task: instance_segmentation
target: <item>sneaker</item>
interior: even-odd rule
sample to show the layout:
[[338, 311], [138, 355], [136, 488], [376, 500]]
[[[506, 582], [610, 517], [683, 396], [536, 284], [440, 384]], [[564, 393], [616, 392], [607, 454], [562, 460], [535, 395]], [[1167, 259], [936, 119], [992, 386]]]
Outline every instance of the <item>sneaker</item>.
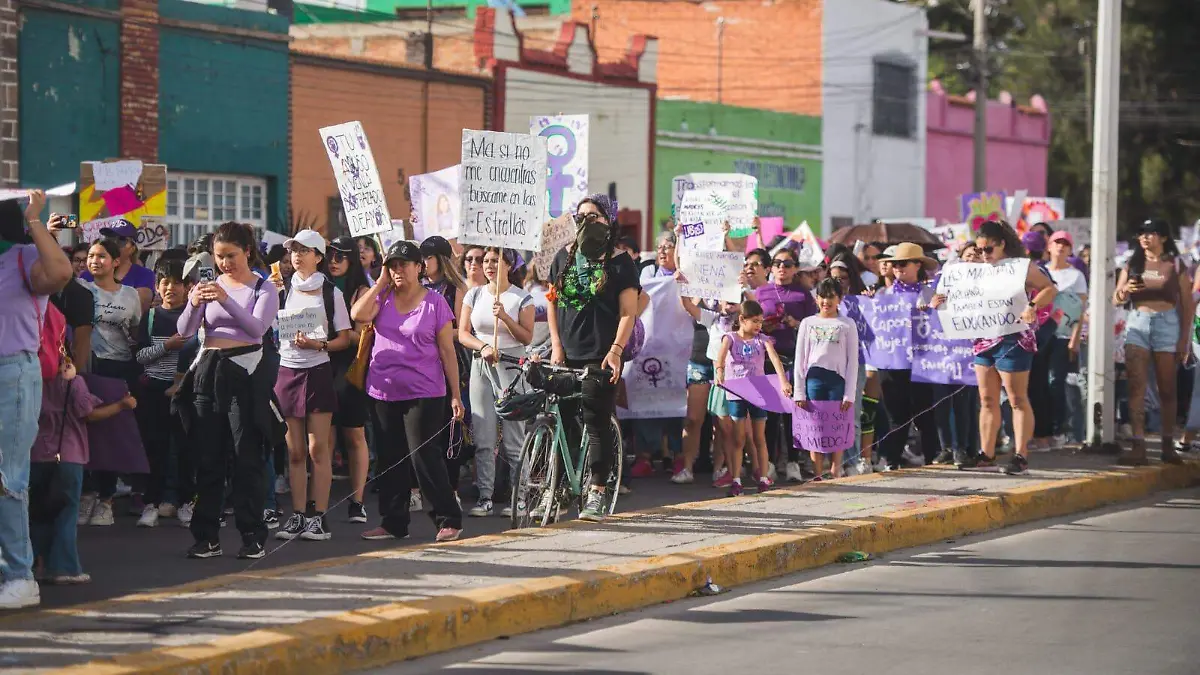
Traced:
[[740, 481], [731, 481], [727, 494], [727, 496], [732, 497], [739, 496], [743, 494], [743, 487]]
[[178, 514], [178, 509], [174, 504], [166, 503], [161, 503], [158, 508], [158, 514], [160, 518], [175, 518]]
[[40, 590], [36, 581], [32, 579], [17, 579], [3, 583], [0, 587], [0, 609], [18, 609], [40, 605]]
[[264, 509], [263, 520], [268, 530], [278, 529], [281, 523], [282, 515], [280, 511], [273, 509]]
[[1024, 456], [1014, 454], [1010, 461], [1006, 466], [1002, 467], [1002, 472], [1008, 475], [1021, 475], [1027, 473], [1028, 469], [1028, 462]]
[[99, 501], [88, 523], [90, 526], [112, 526], [114, 522], [113, 510], [111, 502]]
[[732, 476], [728, 468], [722, 468], [721, 470], [714, 473], [713, 478], [712, 486], [718, 488], [727, 487], [732, 481]]
[[1053, 436], [1052, 441], [1052, 449], [1062, 449], [1070, 443], [1070, 440], [1067, 435], [1063, 434]]
[[378, 527], [365, 531], [360, 535], [362, 539], [372, 541], [404, 539], [408, 538], [408, 534], [397, 536], [392, 534], [382, 527]]
[[237, 554], [237, 559], [260, 559], [266, 556], [264, 545], [255, 541], [254, 543], [244, 544], [239, 550]]
[[803, 482], [803, 476], [801, 468], [798, 462], [787, 462], [785, 469], [786, 480], [789, 482]]
[[686, 468], [682, 468], [671, 477], [671, 482], [675, 484], [690, 484], [694, 482], [694, 475], [692, 471]]
[[600, 522], [604, 520], [606, 513], [606, 491], [593, 489], [589, 486], [583, 509], [580, 511], [580, 520], [591, 522]]
[[881, 457], [874, 463], [874, 472], [883, 473], [890, 471], [890, 467], [886, 459]]
[[348, 521], [354, 523], [366, 523], [368, 520], [365, 504], [351, 500], [349, 508], [349, 516]]
[[553, 507], [553, 495], [549, 490], [543, 492], [539, 503], [529, 515], [533, 519], [539, 520], [544, 517], [547, 511]]
[[141, 516], [145, 509], [146, 503], [144, 502], [143, 495], [139, 493], [134, 493], [130, 495], [128, 515]]
[[98, 501], [97, 495], [93, 493], [82, 495], [80, 500], [77, 521], [77, 526], [83, 526], [88, 525], [93, 514]]
[[305, 517], [299, 513], [292, 513], [282, 528], [275, 533], [275, 538], [281, 540], [290, 540], [294, 539], [304, 532], [306, 527]]
[[177, 516], [182, 527], [189, 527], [194, 513], [194, 505], [190, 502], [181, 505], [178, 509]]
[[122, 478], [118, 477], [114, 497], [127, 497], [131, 495], [133, 491], [132, 487], [124, 482]]
[[305, 519], [305, 526], [303, 530], [299, 535], [300, 539], [311, 541], [325, 541], [331, 539], [333, 533], [328, 529], [324, 513]]
[[494, 509], [494, 505], [492, 499], [480, 498], [475, 506], [468, 511], [468, 515], [472, 517], [489, 517]]
[[290, 485], [287, 476], [283, 475], [277, 475], [275, 480], [274, 489], [276, 495], [285, 495], [290, 493]]
[[622, 496], [630, 494], [634, 491], [626, 484], [622, 483], [618, 489], [618, 494]]
[[143, 510], [137, 523], [137, 527], [146, 527], [148, 528], [157, 527], [159, 518], [159, 512], [157, 507], [153, 505], [146, 505]]
[[227, 515], [223, 514], [219, 518], [219, 527], [224, 528], [228, 525]]
[[912, 467], [921, 467], [925, 466], [925, 462], [924, 457], [917, 454], [907, 447], [903, 450], [902, 461]]
[[1119, 440], [1128, 440], [1133, 438], [1133, 432], [1131, 424], [1119, 424], [1116, 430], [1116, 435]]
[[948, 449], [943, 449], [935, 459], [934, 458], [933, 464], [938, 465], [949, 465], [955, 463], [955, 451]]
[[219, 542], [197, 542], [187, 550], [187, 557], [193, 559], [203, 559], [217, 557], [224, 555]]
[[[510, 503], [501, 509], [501, 516], [507, 518], [512, 518], [514, 511]], [[519, 501], [517, 505], [517, 512], [523, 516], [526, 514], [527, 507], [524, 501]]]
[[423, 504], [421, 494], [418, 489], [417, 491], [411, 491], [409, 506], [410, 512], [417, 512], [423, 510]]
[[860, 459], [857, 464], [856, 468], [858, 475], [864, 475], [873, 474], [874, 470], [872, 463], [864, 459]]
[[972, 453], [962, 450], [955, 450], [953, 454], [953, 461], [954, 465], [961, 469], [964, 468], [973, 468], [978, 465], [978, 453]]
[[760, 493], [768, 491], [772, 488], [773, 484], [770, 480], [765, 477], [763, 477], [758, 480], [758, 490]]
[[776, 467], [773, 462], [768, 462], [767, 469], [768, 470], [764, 473], [764, 477], [769, 479], [773, 486], [777, 480], [777, 476]]
[[52, 577], [49, 581], [50, 584], [63, 586], [78, 585], [83, 585], [91, 582], [91, 578], [89, 574], [85, 573], [81, 573], [76, 575], [60, 575]]
[[458, 540], [463, 530], [449, 527], [444, 527], [439, 530], [435, 538], [435, 542], [446, 542]]
[[629, 475], [634, 478], [644, 478], [652, 476], [654, 471], [650, 461], [644, 458], [640, 458], [634, 462], [630, 469]]

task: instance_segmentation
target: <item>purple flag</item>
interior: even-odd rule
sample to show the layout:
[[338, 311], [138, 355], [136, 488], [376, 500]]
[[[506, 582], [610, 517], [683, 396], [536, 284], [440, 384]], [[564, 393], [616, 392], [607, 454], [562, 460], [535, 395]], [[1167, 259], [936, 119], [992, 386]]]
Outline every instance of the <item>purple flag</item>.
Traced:
[[947, 338], [943, 330], [938, 312], [934, 310], [914, 312], [912, 347], [912, 381], [959, 385], [978, 386], [973, 364], [974, 356], [972, 340]]
[[840, 401], [809, 401], [809, 410], [797, 408], [793, 414], [793, 435], [797, 447], [822, 453], [832, 453], [848, 449], [854, 445], [856, 432], [856, 419], [857, 411], [852, 407], [843, 413]]
[[881, 369], [907, 370], [911, 368], [911, 347], [912, 315], [918, 294], [910, 292], [895, 293], [888, 291], [880, 291], [869, 302], [865, 299], [859, 302], [859, 308], [873, 335], [873, 341], [865, 348], [866, 364]]
[[764, 375], [728, 380], [721, 386], [727, 391], [741, 398], [754, 406], [766, 411], [784, 414], [793, 413], [797, 407], [795, 402], [790, 400], [784, 396], [780, 388], [779, 378], [775, 375]]

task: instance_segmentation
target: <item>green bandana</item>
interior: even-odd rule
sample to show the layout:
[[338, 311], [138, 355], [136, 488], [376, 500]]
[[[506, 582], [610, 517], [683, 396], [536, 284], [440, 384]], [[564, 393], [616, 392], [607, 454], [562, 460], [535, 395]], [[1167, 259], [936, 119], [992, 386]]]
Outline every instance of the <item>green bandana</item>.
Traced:
[[342, 277], [334, 277], [330, 276], [328, 277], [333, 283], [336, 287], [344, 293], [345, 292], [346, 278], [347, 275], [343, 275]]
[[579, 310], [589, 304], [596, 294], [603, 275], [603, 263], [589, 261], [583, 254], [577, 253], [572, 268], [565, 274], [564, 284], [559, 297], [569, 307]]
[[16, 245], [15, 243], [5, 240], [0, 240], [0, 255], [7, 253], [10, 249]]

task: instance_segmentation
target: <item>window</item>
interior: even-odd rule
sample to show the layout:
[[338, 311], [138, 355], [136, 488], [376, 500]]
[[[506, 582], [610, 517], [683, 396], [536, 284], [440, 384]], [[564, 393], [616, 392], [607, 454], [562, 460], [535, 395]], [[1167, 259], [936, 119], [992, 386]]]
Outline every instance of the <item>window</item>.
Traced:
[[913, 138], [916, 133], [917, 104], [915, 78], [915, 65], [902, 57], [893, 57], [881, 58], [876, 57], [874, 65], [873, 106], [873, 130], [876, 135], [904, 138]]
[[266, 227], [265, 215], [267, 210], [265, 202], [266, 182], [263, 178], [181, 173], [169, 173], [167, 184], [167, 224], [172, 226], [172, 245], [186, 245], [205, 233], [216, 229], [221, 223], [232, 220], [248, 223], [263, 231]]

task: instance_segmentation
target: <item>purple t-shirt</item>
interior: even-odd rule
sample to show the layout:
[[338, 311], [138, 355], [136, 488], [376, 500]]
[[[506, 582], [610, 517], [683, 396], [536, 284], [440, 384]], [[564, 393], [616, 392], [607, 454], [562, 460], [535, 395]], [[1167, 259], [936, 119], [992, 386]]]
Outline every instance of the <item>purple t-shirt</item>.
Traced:
[[[37, 296], [37, 305], [24, 284], [39, 256], [35, 245], [16, 245], [0, 256], [0, 307], [0, 357], [10, 356], [23, 352], [37, 352], [40, 345], [39, 309], [43, 316], [46, 309], [47, 296]], [[24, 277], [18, 267], [19, 256], [24, 266]]]
[[[775, 340], [761, 332], [748, 340], [744, 340], [735, 332], [729, 332], [722, 337], [723, 341], [729, 344], [729, 349], [726, 359], [726, 380], [765, 375], [766, 344]], [[731, 392], [726, 391], [727, 400], [743, 400]]]
[[[155, 275], [153, 271], [141, 265], [134, 263], [130, 268], [126, 274], [120, 281], [122, 285], [134, 288], [145, 288], [154, 290], [155, 284]], [[80, 279], [86, 281], [93, 281], [93, 277], [89, 271], [86, 270], [78, 276]]]
[[437, 333], [453, 319], [453, 314], [446, 300], [439, 293], [428, 291], [413, 310], [401, 315], [394, 304], [394, 296], [390, 293], [381, 301], [379, 312], [374, 322], [375, 336], [366, 382], [367, 393], [376, 400], [395, 401], [441, 397], [446, 395], [446, 381], [437, 342]]
[[811, 294], [798, 285], [782, 286], [769, 282], [755, 290], [755, 298], [762, 307], [764, 314], [764, 332], [774, 338], [776, 347], [781, 354], [792, 355], [795, 350], [797, 329], [788, 327], [782, 320], [785, 315], [794, 318], [797, 323], [819, 311]]

